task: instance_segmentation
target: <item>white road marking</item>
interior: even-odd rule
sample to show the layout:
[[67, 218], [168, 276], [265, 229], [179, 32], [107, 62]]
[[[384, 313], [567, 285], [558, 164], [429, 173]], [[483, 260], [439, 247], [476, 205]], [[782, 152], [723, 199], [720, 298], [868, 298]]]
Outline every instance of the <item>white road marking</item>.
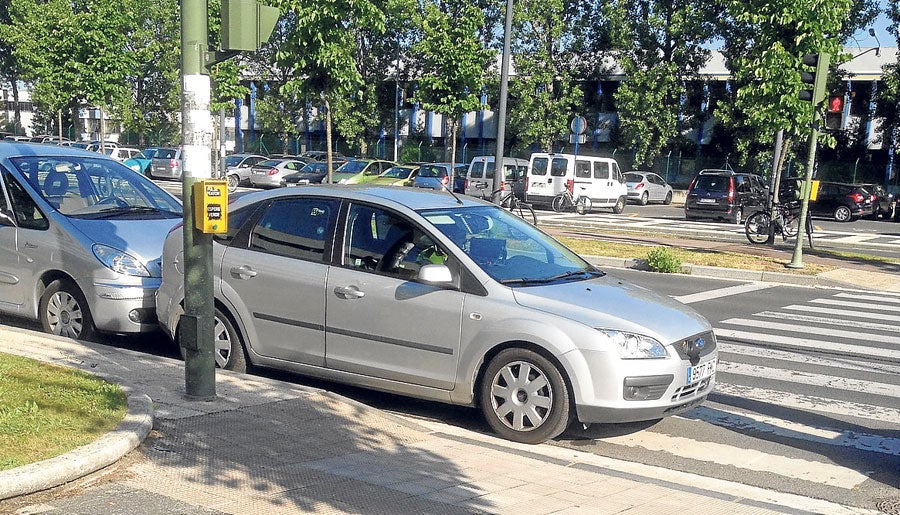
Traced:
[[824, 350], [834, 352], [855, 354], [857, 355], [864, 354], [868, 356], [893, 359], [900, 362], [900, 351], [836, 343], [829, 341], [801, 338], [734, 330], [714, 328], [717, 338], [730, 338], [745, 341], [767, 344], [773, 343], [818, 351]]
[[844, 292], [836, 295], [834, 297], [844, 298], [858, 300], [869, 300], [877, 303], [884, 302], [900, 304], [900, 296], [886, 296], [871, 294], [857, 294]]
[[884, 306], [874, 305], [870, 303], [865, 303], [827, 299], [814, 299], [809, 302], [816, 304], [821, 304], [854, 308], [867, 309], [869, 310], [895, 312], [900, 313], [900, 306]]
[[717, 372], [723, 372], [758, 378], [762, 378], [827, 388], [831, 388], [848, 391], [865, 392], [872, 395], [881, 395], [900, 398], [900, 385], [895, 385], [812, 373], [793, 370], [778, 369], [765, 366], [720, 361], [717, 366]]
[[787, 392], [717, 382], [715, 386], [716, 392], [746, 399], [754, 400], [779, 406], [823, 413], [832, 416], [836, 414], [879, 421], [900, 421], [900, 409], [849, 402], [804, 395], [799, 395]]
[[846, 447], [884, 454], [900, 456], [900, 439], [852, 431], [812, 426], [756, 413], [746, 413], [735, 410], [703, 405], [677, 417], [681, 418], [701, 420], [717, 426], [755, 431], [833, 446]]
[[708, 300], [745, 293], [774, 287], [777, 284], [767, 283], [761, 283], [755, 282], [744, 284], [685, 295], [671, 297], [680, 302], [687, 304]]
[[837, 325], [849, 328], [856, 328], [868, 330], [900, 333], [900, 325], [894, 324], [884, 324], [851, 320], [840, 318], [832, 318], [768, 311], [764, 311], [753, 315], [760, 317], [783, 320], [789, 320], [809, 323], [815, 326], [823, 324], [828, 325]]
[[789, 305], [781, 308], [786, 310], [801, 311], [820, 314], [839, 315], [855, 318], [867, 318], [885, 321], [893, 321], [900, 322], [900, 315], [893, 315], [878, 313], [857, 311], [842, 309], [827, 308], [818, 306], [794, 305]]
[[761, 329], [766, 329], [790, 332], [799, 332], [803, 333], [865, 341], [866, 342], [878, 342], [896, 345], [900, 348], [900, 337], [880, 334], [867, 333], [863, 333], [856, 331], [849, 331], [809, 326], [802, 326], [795, 324], [762, 321], [749, 319], [737, 318], [733, 318], [720, 322], [723, 324], [745, 326]]
[[900, 375], [900, 363], [893, 365], [885, 363], [874, 363], [861, 358], [854, 358], [843, 356], [813, 356], [796, 352], [727, 343], [720, 340], [717, 344], [721, 359], [724, 354], [731, 354], [754, 357], [769, 360], [775, 360], [827, 367], [836, 367], [851, 370], [870, 372], [877, 372]]

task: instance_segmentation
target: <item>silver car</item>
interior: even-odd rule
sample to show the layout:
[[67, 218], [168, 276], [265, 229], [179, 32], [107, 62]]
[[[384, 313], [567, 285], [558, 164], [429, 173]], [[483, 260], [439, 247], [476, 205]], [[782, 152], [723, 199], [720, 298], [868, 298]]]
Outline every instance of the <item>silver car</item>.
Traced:
[[280, 158], [262, 161], [257, 164], [252, 166], [249, 178], [251, 186], [261, 188], [275, 188], [280, 187], [285, 176], [302, 170], [307, 163], [296, 159], [284, 159]]
[[3, 142], [0, 148], [0, 312], [37, 319], [47, 332], [79, 339], [90, 339], [96, 331], [130, 333], [157, 330], [155, 293], [160, 283], [160, 258], [164, 239], [172, 227], [182, 219], [182, 207], [178, 200], [146, 178], [112, 159], [96, 153], [65, 147], [27, 145]]
[[233, 154], [226, 156], [225, 161], [226, 172], [225, 173], [229, 188], [233, 189], [243, 184], [249, 184], [252, 167], [257, 164], [268, 159], [267, 157], [255, 154]]
[[[442, 402], [478, 406], [493, 429], [505, 439], [535, 444], [557, 436], [574, 420], [588, 423], [651, 420], [682, 412], [700, 404], [713, 389], [717, 358], [716, 340], [709, 323], [690, 308], [671, 299], [608, 276], [529, 223], [503, 209], [480, 200], [417, 188], [318, 185], [250, 193], [230, 204], [228, 233], [214, 237], [215, 359], [220, 367], [243, 371], [250, 363]], [[160, 324], [173, 339], [183, 312], [184, 270], [181, 229], [168, 236], [163, 253], [163, 281], [156, 298]]]
[[642, 205], [646, 205], [652, 202], [661, 203], [667, 205], [672, 202], [673, 194], [673, 188], [660, 176], [653, 172], [637, 171], [631, 171], [624, 174], [627, 188], [627, 200]]

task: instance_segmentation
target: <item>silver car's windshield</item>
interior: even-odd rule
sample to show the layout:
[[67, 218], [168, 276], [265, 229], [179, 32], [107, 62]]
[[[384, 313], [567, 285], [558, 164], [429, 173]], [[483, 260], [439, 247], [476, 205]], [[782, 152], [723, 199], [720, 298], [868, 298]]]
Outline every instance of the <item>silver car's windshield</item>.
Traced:
[[174, 198], [152, 182], [124, 165], [108, 159], [77, 156], [29, 156], [10, 159], [13, 164], [45, 201], [62, 214], [77, 218], [125, 218], [138, 215], [142, 218], [155, 215], [161, 218], [182, 217], [182, 207]]
[[475, 207], [420, 211], [421, 215], [448, 237], [485, 272], [498, 282], [511, 286], [531, 286], [561, 281], [584, 280], [604, 274], [558, 242], [521, 218], [495, 206]]

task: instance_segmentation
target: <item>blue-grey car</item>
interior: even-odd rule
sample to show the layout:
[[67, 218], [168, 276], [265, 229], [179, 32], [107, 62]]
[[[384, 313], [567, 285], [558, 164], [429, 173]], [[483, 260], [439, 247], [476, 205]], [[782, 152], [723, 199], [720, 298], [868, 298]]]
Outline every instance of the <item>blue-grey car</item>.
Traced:
[[46, 332], [78, 339], [91, 339], [97, 331], [115, 333], [138, 333], [158, 329], [154, 295], [161, 281], [160, 259], [165, 236], [182, 218], [182, 207], [177, 199], [140, 174], [112, 159], [97, 153], [64, 147], [1, 142], [0, 150], [0, 312], [39, 320]]
[[[607, 275], [528, 222], [500, 207], [477, 199], [432, 190], [386, 186], [313, 185], [246, 194], [229, 205], [227, 234], [214, 236], [215, 358], [219, 366], [243, 372], [249, 364], [277, 368], [386, 391], [455, 404], [479, 406], [492, 429], [507, 439], [534, 444], [557, 436], [574, 420], [586, 423], [652, 420], [686, 411], [702, 402], [713, 389], [717, 358], [716, 340], [710, 324], [692, 309], [672, 299]], [[156, 298], [160, 324], [173, 339], [177, 336], [184, 296], [184, 262], [181, 228], [168, 235], [163, 252], [163, 280]]]

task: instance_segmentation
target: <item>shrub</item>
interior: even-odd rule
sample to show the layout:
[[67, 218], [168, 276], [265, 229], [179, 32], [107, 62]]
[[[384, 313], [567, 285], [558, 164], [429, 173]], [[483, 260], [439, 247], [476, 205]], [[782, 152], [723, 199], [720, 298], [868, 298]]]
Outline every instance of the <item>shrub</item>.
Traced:
[[652, 271], [664, 273], [674, 273], [679, 271], [681, 266], [681, 261], [669, 248], [660, 246], [650, 250], [647, 256], [647, 264]]

